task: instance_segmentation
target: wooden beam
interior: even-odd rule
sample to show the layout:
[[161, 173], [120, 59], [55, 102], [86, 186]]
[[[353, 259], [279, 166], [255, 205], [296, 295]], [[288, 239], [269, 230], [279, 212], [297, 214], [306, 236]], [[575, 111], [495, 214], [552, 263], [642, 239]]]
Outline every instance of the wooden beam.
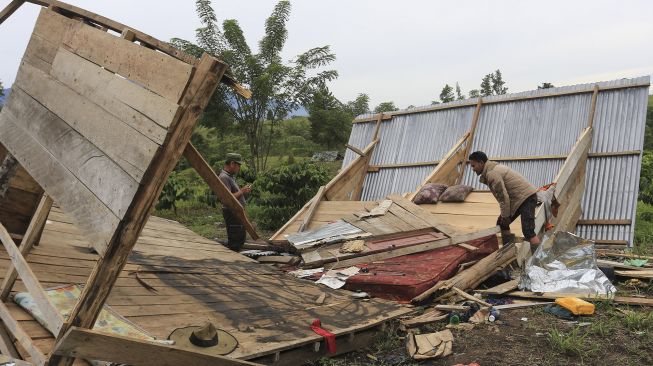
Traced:
[[[164, 143], [159, 150], [148, 169], [132, 203], [109, 243], [104, 256], [99, 259], [85, 286], [77, 304], [73, 310], [58, 339], [72, 326], [92, 328], [107, 298], [126, 262], [165, 184], [170, 173], [176, 165], [191, 137], [196, 121], [208, 103], [226, 69], [226, 65], [205, 53], [195, 71], [184, 96], [182, 97], [184, 110], [179, 120], [173, 123]], [[51, 356], [49, 365], [71, 365], [74, 359]]]
[[432, 227], [450, 237], [459, 236], [462, 234], [455, 228], [439, 218], [436, 215], [429, 212], [414, 203], [408, 199], [397, 195], [389, 195], [387, 198], [391, 200], [396, 204], [417, 217], [424, 221]]
[[[478, 101], [474, 113], [471, 126], [469, 132], [469, 136], [466, 143], [465, 150], [463, 157], [463, 162], [468, 162], [468, 156], [470, 155], [475, 135], [475, 131], [477, 126], [483, 101], [482, 98], [478, 98]], [[463, 169], [458, 175], [456, 180], [456, 184], [460, 184], [462, 181], [464, 173], [464, 164]]]
[[[362, 191], [362, 186], [372, 152], [379, 140], [375, 139], [362, 150], [364, 156], [359, 156], [337, 174], [330, 182], [325, 185], [324, 197], [329, 200], [350, 200], [354, 201], [359, 199]], [[351, 192], [351, 196], [346, 195], [347, 192]]]
[[[502, 162], [513, 161], [527, 161], [550, 160], [562, 160], [566, 159], [568, 155], [557, 154], [559, 155], [522, 156], [502, 156], [490, 157], [489, 160]], [[370, 165], [368, 171], [377, 171], [381, 169], [405, 168], [410, 167], [431, 166], [438, 165], [442, 160], [435, 160], [433, 161], [429, 161], [408, 163], [378, 164]], [[628, 151], [606, 152], [595, 152], [587, 154], [589, 158], [613, 157], [641, 155], [641, 150], [630, 150]]]
[[136, 366], [176, 366], [181, 365], [214, 366], [259, 365], [254, 363], [206, 353], [196, 352], [178, 347], [164, 345], [157, 343], [116, 335], [111, 335], [91, 330], [73, 327], [54, 345], [53, 354], [86, 359], [108, 361], [113, 363], [126, 364]]
[[[19, 251], [22, 257], [27, 255], [40, 236], [43, 229], [53, 203], [52, 199], [48, 196], [44, 194], [39, 203], [19, 246]], [[18, 275], [15, 267], [10, 263], [0, 288], [0, 301], [7, 301]]]
[[58, 310], [51, 304], [45, 291], [42, 287], [18, 248], [15, 244], [2, 224], [0, 224], [0, 238], [15, 269], [19, 275], [23, 284], [25, 285], [41, 313], [46, 324], [46, 328], [54, 335], [58, 335], [63, 323], [63, 319]]
[[598, 84], [595, 84], [593, 90], [593, 95], [592, 93], [590, 112], [588, 119], [588, 127], [593, 127], [593, 123], [594, 119], [597, 100], [598, 95], [599, 91], [599, 87]]
[[537, 299], [549, 299], [554, 300], [561, 297], [575, 297], [590, 301], [594, 301], [611, 300], [616, 303], [628, 305], [653, 306], [653, 298], [632, 297], [608, 295], [603, 295], [584, 293], [537, 293], [525, 291], [515, 291], [505, 294], [508, 296]]
[[347, 143], [345, 146], [352, 151], [360, 156], [365, 156], [363, 152], [359, 149]]
[[566, 186], [568, 181], [576, 170], [579, 162], [582, 159], [586, 158], [592, 142], [592, 133], [593, 131], [591, 127], [587, 127], [581, 134], [571, 151], [565, 162], [554, 180], [556, 184], [555, 191], [555, 198], [559, 197], [567, 187]]
[[37, 365], [44, 365], [46, 361], [46, 357], [33, 342], [29, 336], [12, 316], [9, 310], [4, 303], [5, 302], [0, 301], [0, 318], [8, 330], [22, 347], [27, 351], [31, 358], [33, 363]]
[[0, 25], [7, 19], [21, 6], [26, 2], [23, 0], [13, 0], [1, 11], [0, 12]]
[[[529, 96], [519, 96], [507, 95], [503, 97], [492, 100], [486, 100], [483, 104], [493, 104], [513, 102], [564, 96], [593, 93], [594, 87], [589, 88], [565, 91], [559, 92], [542, 92], [541, 94]], [[383, 120], [390, 120], [394, 116], [406, 115], [418, 113], [432, 112], [433, 111], [469, 107], [474, 106], [478, 101], [471, 99], [463, 102], [449, 103], [421, 108], [417, 108], [386, 113], [383, 116]], [[605, 91], [625, 89], [636, 88], [650, 87], [650, 82], [636, 83], [630, 85], [614, 86], [607, 86], [601, 87], [601, 91]], [[375, 122], [378, 117], [373, 116], [354, 120], [353, 123], [358, 123]]]
[[627, 219], [581, 219], [583, 220], [578, 220], [577, 224], [580, 225], [631, 225], [633, 220]]
[[14, 341], [12, 337], [4, 323], [4, 322], [0, 321], [0, 352], [4, 355], [10, 356], [16, 358], [21, 358], [19, 353], [14, 344]]
[[311, 202], [307, 212], [304, 216], [302, 223], [299, 228], [297, 232], [303, 232], [307, 228], [311, 221], [314, 215], [319, 204], [322, 200], [324, 196], [325, 190], [325, 186], [321, 186]]
[[252, 238], [255, 240], [259, 239], [259, 236], [246, 214], [244, 208], [219, 178], [218, 176], [204, 159], [194, 146], [189, 142], [184, 151], [184, 156], [189, 163], [208, 185], [216, 195], [222, 204], [231, 210], [243, 225]]
[[[451, 179], [448, 175], [451, 169], [462, 163], [466, 160], [466, 156], [462, 155], [462, 162], [460, 152], [463, 146], [468, 140], [470, 136], [470, 132], [466, 132], [453, 146], [441, 160], [437, 166], [421, 183], [414, 192], [413, 192], [407, 197], [409, 201], [413, 200], [422, 187], [429, 183], [446, 183]], [[457, 181], [457, 175], [456, 178], [454, 182]]]

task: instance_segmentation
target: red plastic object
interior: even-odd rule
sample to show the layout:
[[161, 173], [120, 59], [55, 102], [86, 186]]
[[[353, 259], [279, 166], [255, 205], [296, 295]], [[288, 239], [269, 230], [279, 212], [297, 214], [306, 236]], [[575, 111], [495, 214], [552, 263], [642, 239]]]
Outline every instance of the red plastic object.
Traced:
[[330, 354], [336, 354], [336, 339], [334, 334], [322, 328], [321, 321], [318, 319], [314, 319], [311, 325], [312, 330], [319, 335], [323, 336], [326, 342], [327, 349]]

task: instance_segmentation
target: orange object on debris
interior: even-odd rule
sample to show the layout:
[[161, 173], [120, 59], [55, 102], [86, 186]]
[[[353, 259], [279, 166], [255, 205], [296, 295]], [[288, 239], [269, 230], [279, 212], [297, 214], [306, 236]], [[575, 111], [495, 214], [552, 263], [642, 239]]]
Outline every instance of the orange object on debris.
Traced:
[[565, 297], [563, 298], [559, 298], [555, 300], [555, 303], [563, 307], [571, 312], [576, 315], [590, 315], [594, 314], [595, 309], [595, 305], [581, 299], [573, 297]]

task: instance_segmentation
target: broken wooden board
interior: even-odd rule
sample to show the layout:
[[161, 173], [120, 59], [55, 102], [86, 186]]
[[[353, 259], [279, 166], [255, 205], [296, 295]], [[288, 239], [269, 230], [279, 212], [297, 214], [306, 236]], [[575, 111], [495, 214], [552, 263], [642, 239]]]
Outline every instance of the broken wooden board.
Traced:
[[645, 269], [643, 270], [615, 270], [615, 274], [618, 276], [634, 278], [647, 279], [653, 279], [653, 270], [649, 269]]
[[449, 314], [442, 311], [435, 309], [437, 310], [430, 310], [419, 316], [404, 320], [401, 320], [400, 325], [404, 330], [406, 329], [415, 328], [424, 325], [433, 323], [442, 320], [446, 319]]
[[514, 290], [518, 287], [519, 279], [514, 279], [509, 281], [488, 289], [477, 289], [473, 292], [490, 295], [499, 295]]
[[549, 299], [554, 300], [563, 297], [576, 297], [588, 301], [612, 301], [616, 303], [628, 305], [653, 306], [653, 298], [644, 297], [624, 296], [590, 294], [574, 293], [536, 293], [525, 291], [514, 291], [504, 294], [508, 296], [536, 299]]

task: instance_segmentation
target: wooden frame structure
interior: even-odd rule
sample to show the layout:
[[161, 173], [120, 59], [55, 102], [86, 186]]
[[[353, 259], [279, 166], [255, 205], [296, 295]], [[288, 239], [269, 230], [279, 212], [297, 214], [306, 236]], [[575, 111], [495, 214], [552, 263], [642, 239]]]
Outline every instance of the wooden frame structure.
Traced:
[[[0, 333], [0, 351], [15, 356], [16, 351], [10, 341], [12, 336], [38, 365], [71, 365], [76, 356], [86, 354], [72, 346], [74, 335], [92, 328], [106, 300], [142, 230], [170, 173], [183, 154], [226, 205], [236, 212], [254, 239], [258, 237], [242, 208], [195, 149], [188, 143], [196, 122], [220, 81], [247, 98], [250, 93], [225, 74], [228, 65], [205, 53], [199, 61], [148, 35], [101, 16], [59, 1], [30, 1], [43, 6], [23, 59], [11, 94], [0, 116], [0, 142], [45, 192], [23, 235], [12, 235], [0, 223], [0, 238], [12, 262], [1, 288], [0, 317], [5, 327]], [[65, 321], [51, 302], [25, 259], [41, 232], [53, 201], [65, 211], [82, 231], [100, 256], [72, 312]], [[18, 276], [33, 297], [48, 329], [57, 339], [57, 350], [47, 355], [42, 354], [4, 305]], [[217, 356], [201, 356], [169, 347], [123, 340], [136, 352], [168, 352], [174, 359], [225, 365], [252, 364]], [[13, 13], [25, 1], [13, 1], [0, 14], [0, 23]], [[93, 355], [110, 362], [117, 355], [116, 349], [103, 348]], [[118, 32], [120, 36], [111, 35], [107, 30]], [[13, 242], [20, 239], [20, 247]]]

